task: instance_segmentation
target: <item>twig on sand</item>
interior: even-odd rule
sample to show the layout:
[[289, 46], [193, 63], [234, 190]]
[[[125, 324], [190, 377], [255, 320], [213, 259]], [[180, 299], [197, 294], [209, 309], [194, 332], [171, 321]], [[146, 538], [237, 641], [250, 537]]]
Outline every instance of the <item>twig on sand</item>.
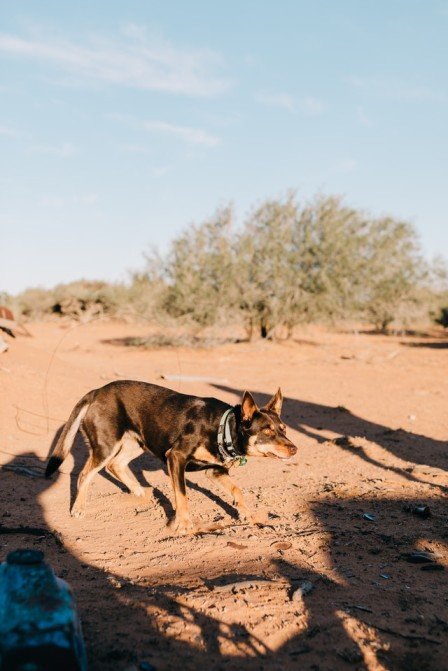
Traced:
[[370, 613], [373, 613], [372, 609], [369, 608], [361, 605], [353, 604], [346, 606], [347, 611], [349, 609], [355, 609]]
[[21, 535], [22, 534], [35, 536], [41, 538], [45, 537], [49, 537], [53, 538], [56, 543], [59, 547], [64, 547], [62, 536], [59, 531], [36, 527], [27, 526], [11, 527], [5, 526], [0, 523], [0, 535], [13, 534]]
[[15, 466], [7, 464], [1, 466], [2, 469], [14, 472], [25, 475], [30, 477], [43, 478], [43, 471], [39, 471], [22, 466]]
[[35, 527], [24, 526], [14, 527], [8, 527], [0, 524], [0, 534], [24, 534], [37, 536], [41, 536], [54, 535], [48, 530], [43, 528]]
[[295, 536], [306, 536], [315, 534], [322, 533], [322, 530], [318, 528], [309, 528], [311, 529], [306, 529], [302, 531], [295, 532]]

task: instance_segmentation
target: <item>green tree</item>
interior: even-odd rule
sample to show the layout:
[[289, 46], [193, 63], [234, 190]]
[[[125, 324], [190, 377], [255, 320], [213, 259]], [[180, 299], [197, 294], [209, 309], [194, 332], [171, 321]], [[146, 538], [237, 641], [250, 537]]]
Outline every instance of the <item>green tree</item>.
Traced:
[[264, 338], [273, 335], [276, 326], [288, 323], [297, 301], [300, 290], [300, 280], [295, 276], [294, 255], [294, 227], [297, 217], [297, 206], [294, 195], [291, 191], [284, 200], [267, 200], [251, 213], [235, 243], [235, 275], [238, 292], [237, 308], [241, 315], [247, 332], [250, 339], [256, 331]]
[[296, 227], [295, 252], [302, 282], [302, 300], [296, 306], [296, 322], [305, 318], [309, 321], [346, 318], [354, 316], [359, 311], [359, 291], [361, 283], [362, 250], [366, 243], [368, 224], [360, 212], [344, 205], [341, 198], [319, 195], [301, 210]]
[[413, 226], [389, 217], [370, 221], [367, 236], [363, 250], [363, 260], [361, 278], [362, 301], [365, 315], [380, 330], [386, 333], [388, 326], [392, 323], [399, 312], [416, 305], [420, 300], [420, 290], [426, 275], [426, 269], [422, 256], [418, 239]]
[[199, 225], [191, 226], [173, 241], [165, 261], [164, 274], [166, 281], [166, 289], [163, 302], [164, 309], [173, 317], [186, 319], [202, 327], [221, 322], [229, 318], [229, 310], [234, 303], [235, 289], [233, 250], [231, 234], [233, 215], [232, 207], [228, 206], [218, 210], [212, 218]]

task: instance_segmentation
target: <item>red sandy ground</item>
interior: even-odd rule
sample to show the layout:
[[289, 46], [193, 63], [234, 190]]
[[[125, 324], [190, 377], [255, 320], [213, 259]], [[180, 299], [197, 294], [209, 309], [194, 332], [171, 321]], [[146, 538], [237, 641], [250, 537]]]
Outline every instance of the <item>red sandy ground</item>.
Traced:
[[[445, 570], [448, 564], [446, 490], [448, 415], [447, 343], [439, 338], [406, 338], [334, 333], [318, 329], [304, 330], [296, 340], [283, 343], [232, 344], [206, 350], [170, 349], [146, 351], [103, 342], [147, 333], [142, 326], [100, 322], [71, 329], [59, 323], [31, 325], [32, 338], [19, 337], [0, 358], [1, 419], [0, 470], [0, 522], [5, 526], [27, 525], [46, 528], [56, 534], [38, 538], [24, 534], [0, 535], [0, 561], [15, 547], [41, 547], [58, 574], [73, 585], [83, 623], [91, 671], [135, 669], [145, 660], [158, 669], [309, 669], [325, 671], [344, 669], [398, 669], [416, 671], [448, 669], [447, 570], [427, 571], [403, 558], [410, 550], [432, 550]], [[199, 523], [218, 522], [221, 530], [201, 536], [172, 536], [165, 523], [172, 514], [170, 483], [160, 463], [146, 455], [133, 462], [133, 470], [147, 487], [146, 499], [135, 498], [107, 477], [98, 476], [91, 487], [86, 518], [79, 520], [69, 517], [70, 492], [87, 452], [80, 438], [54, 481], [28, 475], [21, 466], [41, 473], [52, 438], [76, 402], [86, 391], [118, 378], [142, 379], [201, 396], [214, 395], [236, 404], [247, 387], [261, 403], [281, 385], [286, 398], [283, 415], [291, 438], [300, 447], [294, 464], [252, 459], [233, 474], [253, 509], [267, 521], [263, 528], [237, 524], [229, 498], [201, 473], [189, 475], [189, 497], [193, 515]], [[163, 381], [161, 374], [213, 377], [216, 384], [194, 381]], [[406, 504], [429, 504], [433, 516], [424, 520], [406, 510]], [[305, 597], [292, 600], [290, 595], [307, 579], [314, 587]], [[363, 518], [364, 512], [376, 517], [372, 522]]]

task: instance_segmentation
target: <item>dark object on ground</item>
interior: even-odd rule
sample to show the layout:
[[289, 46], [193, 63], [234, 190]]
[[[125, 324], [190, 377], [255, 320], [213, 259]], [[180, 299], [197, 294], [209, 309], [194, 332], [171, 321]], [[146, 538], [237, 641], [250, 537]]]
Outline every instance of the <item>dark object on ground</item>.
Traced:
[[16, 323], [14, 319], [14, 315], [10, 309], [4, 306], [0, 306], [0, 330], [2, 330], [10, 336], [14, 338], [15, 336], [12, 329], [16, 327]]
[[291, 597], [291, 601], [301, 601], [303, 597], [312, 591], [314, 586], [310, 581], [306, 580], [301, 582], [299, 587], [292, 592]]
[[425, 505], [416, 505], [412, 511], [413, 514], [423, 518], [425, 519], [431, 516], [431, 512], [429, 507]]
[[14, 527], [7, 527], [0, 523], [0, 535], [5, 534], [22, 534], [38, 536], [39, 537], [52, 535], [50, 531], [44, 528], [24, 526]]
[[150, 663], [146, 661], [144, 661], [140, 663], [139, 667], [140, 671], [156, 671], [156, 667]]
[[31, 336], [31, 334], [26, 327], [24, 323], [19, 323], [15, 320], [13, 312], [5, 306], [0, 306], [0, 330], [4, 331], [8, 335], [15, 339], [17, 331], [21, 335], [27, 336]]
[[15, 338], [15, 336], [13, 332], [7, 327], [3, 325], [0, 325], [0, 329], [6, 333], [8, 335], [13, 338]]
[[422, 518], [422, 519], [426, 519], [431, 516], [431, 511], [429, 506], [421, 504], [416, 505], [406, 504], [403, 508], [405, 512], [410, 512], [415, 515]]
[[353, 604], [346, 607], [348, 613], [349, 612], [350, 614], [350, 610], [353, 609], [359, 610], [362, 611], [369, 613], [373, 613], [372, 609], [368, 607], [361, 605], [357, 604]]
[[67, 583], [56, 577], [52, 569], [43, 561], [44, 553], [34, 550], [17, 550], [8, 554], [6, 562], [0, 565], [0, 667], [2, 671], [20, 671], [25, 669], [35, 671], [47, 671], [51, 669], [60, 669], [64, 671], [87, 671], [87, 665], [81, 627], [72, 593]]
[[366, 520], [369, 521], [374, 521], [376, 520], [376, 516], [372, 514], [368, 513], [364, 513], [362, 517]]
[[247, 456], [270, 457], [287, 460], [298, 450], [286, 436], [286, 426], [280, 419], [283, 398], [280, 389], [262, 408], [258, 408], [251, 394], [245, 391], [241, 403], [233, 406], [214, 398], [203, 398], [183, 394], [157, 385], [123, 379], [87, 393], [75, 406], [48, 461], [45, 476], [49, 477], [57, 470], [71, 449], [78, 429], [82, 430], [90, 447], [90, 455], [78, 479], [78, 493], [71, 512], [74, 517], [84, 516], [88, 486], [95, 474], [103, 468], [124, 484], [137, 496], [144, 496], [144, 491], [128, 467], [128, 463], [145, 449], [167, 463], [174, 493], [176, 514], [172, 524], [175, 531], [184, 532], [197, 531], [189, 515], [185, 479], [185, 471], [207, 470], [209, 475], [231, 493], [241, 515], [249, 522], [254, 522], [241, 491], [230, 479], [228, 472], [237, 463], [244, 465]]
[[414, 551], [412, 552], [406, 553], [402, 555], [408, 562], [413, 563], [419, 564], [428, 563], [435, 563], [437, 557], [433, 553], [422, 551]]
[[42, 472], [37, 471], [37, 470], [22, 466], [18, 465], [17, 466], [8, 464], [1, 467], [4, 470], [10, 471], [25, 475], [29, 477], [42, 478]]

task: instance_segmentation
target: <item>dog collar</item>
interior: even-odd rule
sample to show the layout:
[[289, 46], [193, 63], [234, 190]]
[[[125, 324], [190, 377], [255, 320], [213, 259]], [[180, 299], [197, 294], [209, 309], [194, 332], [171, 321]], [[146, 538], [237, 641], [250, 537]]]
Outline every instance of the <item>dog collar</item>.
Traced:
[[223, 461], [225, 462], [234, 461], [238, 459], [244, 459], [243, 455], [239, 454], [235, 447], [233, 442], [228, 419], [234, 408], [230, 408], [225, 411], [220, 420], [217, 437], [217, 443], [219, 452]]

